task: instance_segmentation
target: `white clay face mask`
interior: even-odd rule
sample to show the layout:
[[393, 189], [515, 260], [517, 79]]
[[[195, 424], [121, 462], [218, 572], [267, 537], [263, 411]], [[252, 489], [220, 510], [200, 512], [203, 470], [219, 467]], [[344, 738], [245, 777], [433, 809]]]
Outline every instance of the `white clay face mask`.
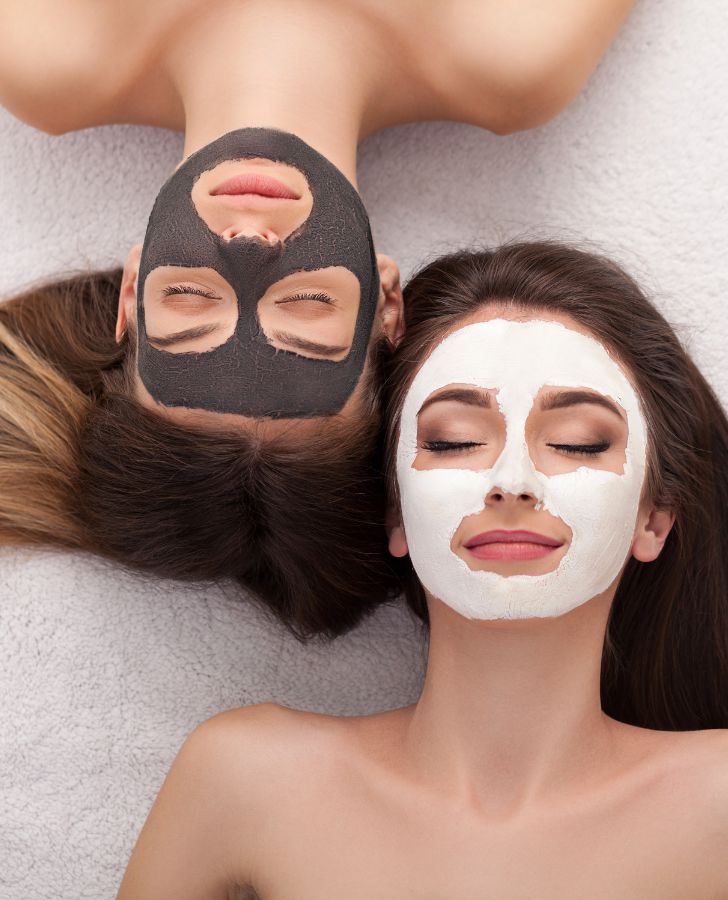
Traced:
[[[465, 326], [444, 339], [432, 352], [415, 377], [403, 405], [397, 454], [397, 469], [403, 523], [412, 564], [426, 590], [467, 618], [490, 619], [560, 616], [604, 591], [618, 575], [631, 548], [646, 464], [646, 430], [637, 395], [622, 370], [600, 342], [555, 322], [536, 320], [522, 322], [499, 319]], [[591, 460], [580, 460], [558, 474], [543, 474], [532, 461], [525, 427], [538, 393], [549, 386], [596, 393], [613, 401], [625, 412], [628, 434], [620, 473], [595, 467]], [[558, 565], [544, 575], [504, 574], [470, 567], [452, 548], [453, 537], [464, 519], [484, 512], [488, 495], [495, 489], [503, 495], [534, 498], [527, 511], [542, 510], [561, 521], [572, 534]], [[418, 451], [418, 415], [425, 400], [450, 385], [469, 386], [494, 392], [505, 426], [505, 441], [490, 468], [449, 467], [421, 469], [413, 467]], [[491, 515], [491, 528], [509, 528], [494, 522]]]

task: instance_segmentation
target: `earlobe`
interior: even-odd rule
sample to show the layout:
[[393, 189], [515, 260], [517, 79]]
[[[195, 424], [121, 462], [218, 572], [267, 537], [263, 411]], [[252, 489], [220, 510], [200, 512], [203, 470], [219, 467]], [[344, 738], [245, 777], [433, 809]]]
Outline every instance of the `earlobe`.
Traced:
[[136, 315], [136, 303], [137, 283], [142, 245], [137, 243], [130, 251], [124, 265], [120, 290], [116, 328], [116, 343], [120, 342], [126, 330], [129, 321], [135, 321]]
[[381, 290], [378, 313], [382, 323], [382, 328], [392, 344], [396, 346], [400, 341], [404, 333], [404, 310], [399, 268], [392, 258], [383, 254], [377, 254], [377, 262], [380, 276]]
[[401, 524], [393, 527], [389, 534], [389, 551], [392, 556], [399, 558], [405, 557], [408, 553], [408, 547], [404, 530]]
[[388, 544], [391, 555], [398, 557], [405, 557], [408, 553], [408, 547], [399, 509], [397, 502], [391, 501], [388, 504], [385, 516], [385, 527], [388, 537]]
[[640, 512], [632, 548], [632, 554], [635, 559], [644, 562], [652, 562], [659, 556], [675, 520], [675, 514], [672, 510], [651, 508]]

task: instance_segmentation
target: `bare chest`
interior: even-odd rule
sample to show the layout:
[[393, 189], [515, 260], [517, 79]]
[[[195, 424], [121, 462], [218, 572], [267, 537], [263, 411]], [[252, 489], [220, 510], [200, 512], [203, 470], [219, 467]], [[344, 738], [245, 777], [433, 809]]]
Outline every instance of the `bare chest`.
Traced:
[[384, 900], [506, 900], [584, 898], [599, 900], [665, 900], [727, 895], [706, 892], [706, 849], [687, 809], [680, 809], [666, 797], [654, 798], [589, 814], [570, 812], [530, 819], [527, 823], [506, 822], [485, 824], [465, 814], [460, 816], [437, 809], [377, 809], [364, 803], [328, 802], [316, 811], [301, 809], [285, 814], [279, 834], [283, 839], [261, 870], [270, 874], [258, 887], [261, 900]]

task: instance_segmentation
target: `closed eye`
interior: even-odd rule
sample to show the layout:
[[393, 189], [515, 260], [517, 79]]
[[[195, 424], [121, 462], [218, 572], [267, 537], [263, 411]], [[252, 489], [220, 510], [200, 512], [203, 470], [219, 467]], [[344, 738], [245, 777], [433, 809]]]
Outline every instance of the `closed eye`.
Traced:
[[610, 448], [611, 443], [607, 441], [591, 444], [561, 444], [549, 443], [548, 446], [560, 452], [572, 455], [594, 456], [606, 451]]
[[460, 442], [436, 440], [432, 441], [423, 441], [422, 448], [429, 451], [437, 453], [444, 453], [461, 451], [486, 445], [484, 443], [468, 441]]
[[314, 293], [298, 293], [288, 296], [276, 301], [276, 305], [283, 305], [289, 303], [294, 303], [304, 301], [313, 301], [329, 305], [335, 305], [335, 300], [329, 295], [323, 292], [316, 292]]
[[220, 296], [202, 288], [197, 287], [190, 285], [179, 284], [177, 285], [170, 285], [165, 287], [161, 293], [166, 297], [174, 295], [188, 295], [201, 296], [209, 299], [222, 300]]

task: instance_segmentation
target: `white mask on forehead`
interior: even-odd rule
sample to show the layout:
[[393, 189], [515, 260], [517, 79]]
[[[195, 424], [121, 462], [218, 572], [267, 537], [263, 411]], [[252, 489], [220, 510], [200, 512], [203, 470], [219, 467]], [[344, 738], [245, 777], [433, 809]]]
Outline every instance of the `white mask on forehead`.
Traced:
[[[415, 377], [404, 402], [397, 453], [397, 470], [403, 523], [412, 564], [427, 591], [466, 617], [480, 619], [543, 617], [562, 615], [605, 590], [619, 573], [631, 547], [645, 469], [646, 431], [637, 395], [624, 374], [600, 342], [557, 323], [538, 320], [525, 322], [497, 319], [464, 327], [445, 338], [432, 352]], [[525, 432], [526, 421], [540, 388], [550, 386], [591, 389], [616, 401], [627, 414], [628, 431], [623, 474], [582, 465], [570, 472], [549, 476], [537, 471], [529, 455]], [[495, 487], [506, 494], [533, 494], [540, 507], [562, 520], [572, 531], [571, 543], [556, 569], [546, 574], [505, 576], [484, 570], [473, 571], [451, 548], [452, 537], [464, 518], [485, 510], [485, 498]], [[492, 468], [478, 471], [454, 468], [421, 470], [412, 468], [417, 452], [417, 416], [424, 401], [434, 392], [454, 383], [494, 390], [507, 427], [504, 447]]]

